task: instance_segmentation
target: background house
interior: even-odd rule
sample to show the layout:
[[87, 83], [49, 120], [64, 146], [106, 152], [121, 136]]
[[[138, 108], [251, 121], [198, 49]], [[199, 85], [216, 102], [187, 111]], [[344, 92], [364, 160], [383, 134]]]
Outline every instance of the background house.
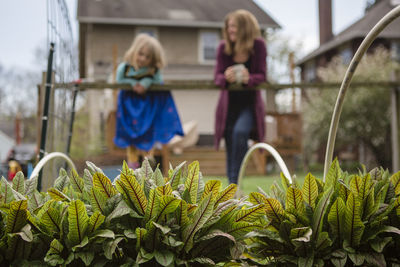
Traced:
[[[136, 34], [145, 32], [155, 36], [160, 41], [164, 48], [167, 56], [168, 66], [163, 72], [165, 80], [212, 80], [217, 45], [221, 38], [221, 30], [223, 26], [223, 19], [227, 13], [237, 9], [247, 9], [255, 15], [259, 22], [263, 33], [270, 28], [274, 29], [280, 27], [267, 13], [251, 0], [165, 0], [161, 1], [151, 0], [78, 0], [79, 39], [79, 63], [80, 77], [97, 80], [106, 80], [111, 81], [114, 68], [122, 59], [124, 53], [128, 48]], [[183, 123], [195, 119], [198, 123], [198, 130], [200, 134], [200, 143], [212, 144], [215, 108], [219, 91], [172, 91]], [[108, 112], [114, 108], [112, 91], [89, 91], [87, 95], [87, 106], [90, 113], [90, 129], [95, 132], [99, 132], [100, 122], [106, 120]]]
[[[317, 73], [318, 67], [325, 66], [334, 56], [340, 56], [345, 64], [349, 63], [364, 38], [380, 19], [396, 6], [400, 4], [400, 0], [377, 0], [366, 9], [364, 16], [341, 32], [334, 36], [332, 32], [332, 0], [319, 0], [319, 14], [320, 46], [316, 49], [298, 61], [297, 64], [301, 69], [301, 81], [312, 82], [318, 80]], [[374, 41], [369, 49], [370, 52], [375, 48], [382, 45], [391, 50], [394, 57], [400, 60], [400, 20], [397, 19], [390, 24], [379, 34], [378, 38]]]

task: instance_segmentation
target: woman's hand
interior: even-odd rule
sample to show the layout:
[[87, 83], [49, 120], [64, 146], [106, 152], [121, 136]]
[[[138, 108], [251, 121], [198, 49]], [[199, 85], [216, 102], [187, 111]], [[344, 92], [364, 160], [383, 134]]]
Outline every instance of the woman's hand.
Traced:
[[133, 91], [140, 95], [143, 95], [146, 91], [146, 90], [143, 85], [142, 85], [139, 83], [135, 84], [133, 87]]
[[244, 84], [248, 84], [249, 78], [250, 77], [249, 72], [247, 68], [244, 68], [242, 71], [242, 83]]
[[229, 67], [225, 70], [224, 74], [226, 81], [230, 83], [234, 83], [236, 81], [236, 77], [234, 69], [231, 65], [230, 67]]

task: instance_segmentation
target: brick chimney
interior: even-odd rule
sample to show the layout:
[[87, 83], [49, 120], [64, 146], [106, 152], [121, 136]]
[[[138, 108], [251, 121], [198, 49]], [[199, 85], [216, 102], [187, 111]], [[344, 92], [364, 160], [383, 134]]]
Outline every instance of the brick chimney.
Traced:
[[319, 29], [320, 45], [321, 45], [332, 39], [333, 35], [332, 30], [332, 0], [318, 0], [319, 2]]

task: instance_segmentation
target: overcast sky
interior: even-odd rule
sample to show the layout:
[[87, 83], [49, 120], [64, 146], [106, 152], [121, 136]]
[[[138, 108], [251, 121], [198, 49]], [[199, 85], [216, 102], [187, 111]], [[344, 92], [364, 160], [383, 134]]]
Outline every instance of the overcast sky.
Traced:
[[[47, 47], [46, 0], [0, 0], [0, 34], [1, 38], [0, 45], [0, 64], [6, 68], [10, 68], [14, 66], [32, 69], [36, 64], [34, 54], [36, 48], [40, 46]], [[289, 36], [295, 40], [303, 40], [305, 52], [310, 52], [318, 46], [318, 10], [317, 6], [318, 0], [254, 0], [271, 16], [282, 26], [282, 34]], [[366, 0], [332, 0], [333, 4], [333, 30], [336, 34], [360, 18], [363, 14]], [[76, 4], [76, 0], [65, 0], [69, 9], [75, 40], [77, 39]]]

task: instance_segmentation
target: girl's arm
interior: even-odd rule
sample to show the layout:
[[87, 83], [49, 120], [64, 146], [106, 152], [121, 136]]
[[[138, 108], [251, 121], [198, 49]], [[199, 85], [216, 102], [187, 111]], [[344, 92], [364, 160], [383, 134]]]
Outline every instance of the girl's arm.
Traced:
[[224, 73], [226, 68], [225, 68], [223, 64], [224, 48], [224, 44], [222, 41], [219, 46], [217, 51], [216, 64], [214, 74], [214, 82], [217, 86], [222, 88], [226, 88], [227, 81], [226, 81]]
[[126, 78], [124, 77], [125, 73], [125, 66], [128, 64], [124, 63], [120, 63], [117, 69], [116, 78], [117, 83], [126, 83], [131, 84], [132, 87], [137, 84], [137, 80], [133, 78]]
[[161, 71], [158, 68], [157, 71], [153, 76], [153, 78], [147, 77], [140, 80], [139, 83], [147, 90], [151, 85], [152, 84], [162, 84], [163, 82]]
[[249, 80], [247, 84], [247, 87], [254, 87], [261, 83], [266, 81], [266, 55], [267, 57], [265, 42], [260, 39], [256, 39], [255, 43], [254, 44], [254, 53], [256, 61], [256, 66], [254, 70], [250, 73], [249, 74]]

